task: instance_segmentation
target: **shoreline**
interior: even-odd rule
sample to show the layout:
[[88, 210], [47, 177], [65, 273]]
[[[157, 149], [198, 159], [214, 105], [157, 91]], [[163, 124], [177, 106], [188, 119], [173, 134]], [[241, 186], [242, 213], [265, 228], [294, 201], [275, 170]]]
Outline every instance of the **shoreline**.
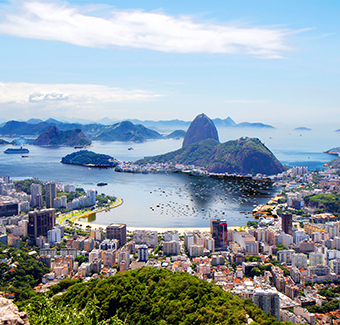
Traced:
[[[184, 234], [185, 231], [191, 231], [198, 230], [202, 232], [210, 232], [210, 227], [147, 227], [143, 226], [139, 227], [128, 226], [127, 224], [126, 229], [127, 227], [127, 232], [132, 232], [136, 230], [145, 230], [158, 231], [158, 233], [162, 233], [166, 231], [170, 231], [177, 230], [180, 234]], [[80, 228], [87, 230], [86, 226], [91, 226], [91, 229], [95, 229], [102, 228], [105, 230], [108, 225], [104, 225], [95, 223], [78, 221], [81, 225]], [[228, 227], [228, 229], [233, 230], [237, 230], [241, 228], [244, 229], [249, 228], [245, 225], [243, 226], [234, 226]]]

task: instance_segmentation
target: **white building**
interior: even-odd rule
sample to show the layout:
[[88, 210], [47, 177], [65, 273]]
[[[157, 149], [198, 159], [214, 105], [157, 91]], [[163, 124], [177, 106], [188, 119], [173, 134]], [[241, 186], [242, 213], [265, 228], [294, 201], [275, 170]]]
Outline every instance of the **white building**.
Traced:
[[301, 253], [299, 254], [293, 254], [292, 257], [292, 266], [296, 266], [297, 268], [301, 267], [305, 269], [306, 269], [307, 265], [307, 256], [305, 254]]
[[176, 241], [172, 240], [174, 241], [168, 241], [163, 243], [163, 251], [165, 255], [178, 255], [180, 250], [180, 246], [179, 241]]
[[315, 253], [313, 252], [309, 254], [309, 262], [310, 266], [324, 265], [325, 259], [323, 254], [321, 253]]
[[71, 193], [71, 192], [75, 192], [75, 186], [73, 185], [65, 185], [64, 188], [64, 192]]
[[146, 262], [148, 259], [149, 251], [147, 246], [146, 245], [142, 245], [138, 247], [138, 261], [141, 262]]
[[61, 229], [59, 228], [53, 228], [53, 229], [48, 231], [47, 234], [47, 242], [51, 244], [61, 243]]
[[164, 240], [165, 242], [174, 241], [179, 241], [179, 234], [177, 230], [171, 230], [173, 231], [168, 231], [164, 232]]
[[135, 243], [136, 244], [143, 244], [148, 246], [149, 247], [155, 248], [158, 244], [158, 233], [157, 231], [143, 230], [136, 230], [134, 231], [133, 232], [133, 240]]

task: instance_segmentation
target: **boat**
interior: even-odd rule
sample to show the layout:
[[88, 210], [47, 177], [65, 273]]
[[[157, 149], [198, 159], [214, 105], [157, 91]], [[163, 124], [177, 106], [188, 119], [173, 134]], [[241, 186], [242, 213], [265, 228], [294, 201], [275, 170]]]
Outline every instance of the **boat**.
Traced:
[[134, 148], [130, 147], [129, 146], [128, 150], [134, 150]]
[[85, 147], [83, 146], [74, 146], [74, 149], [83, 149]]
[[29, 150], [26, 148], [21, 147], [19, 148], [9, 148], [4, 151], [4, 153], [9, 154], [24, 154], [29, 153]]
[[100, 182], [96, 184], [98, 185], [96, 186], [105, 186], [109, 184], [105, 182]]
[[29, 158], [29, 156], [27, 155], [22, 155], [22, 158]]

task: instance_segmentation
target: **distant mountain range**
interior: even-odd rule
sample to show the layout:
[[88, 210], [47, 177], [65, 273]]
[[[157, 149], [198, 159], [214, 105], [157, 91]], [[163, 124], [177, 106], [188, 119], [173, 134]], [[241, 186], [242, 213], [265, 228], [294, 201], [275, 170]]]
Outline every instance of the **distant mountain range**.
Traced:
[[[192, 121], [185, 121], [177, 119], [171, 120], [164, 120], [158, 121], [148, 120], [126, 119], [134, 124], [140, 124], [146, 127], [157, 131], [163, 133], [167, 132], [171, 132], [175, 130], [187, 130], [191, 122]], [[107, 117], [96, 121], [81, 119], [74, 118], [58, 117], [57, 119], [51, 118], [45, 121], [36, 118], [32, 118], [26, 121], [29, 124], [37, 125], [43, 123], [53, 123], [56, 125], [61, 124], [59, 123], [70, 125], [94, 125], [92, 124], [111, 125], [123, 122], [116, 119], [111, 119]], [[274, 128], [273, 126], [261, 123], [255, 123], [243, 122], [238, 124], [233, 121], [229, 116], [225, 119], [216, 118], [212, 120], [216, 127], [240, 127], [263, 128]], [[5, 119], [0, 118], [0, 127], [3, 127], [7, 123]], [[24, 121], [16, 121], [19, 122], [24, 122]]]
[[[15, 137], [26, 136], [37, 137], [49, 128], [55, 126], [61, 131], [68, 131], [76, 129], [82, 130], [90, 140], [111, 141], [123, 141], [142, 142], [150, 139], [173, 138], [180, 138], [185, 136], [184, 130], [189, 127], [190, 122], [178, 120], [160, 121], [150, 121], [130, 120], [107, 125], [96, 123], [85, 124], [77, 123], [67, 123], [51, 118], [45, 121], [33, 118], [26, 122], [20, 121], [9, 121], [0, 126], [0, 135], [4, 136]], [[212, 120], [217, 127], [244, 127], [267, 128], [273, 128], [272, 126], [259, 123], [243, 123], [237, 124], [229, 117], [223, 120], [219, 119]], [[160, 130], [171, 133], [168, 135], [164, 135], [154, 130]], [[106, 118], [104, 122], [109, 123], [110, 119]]]

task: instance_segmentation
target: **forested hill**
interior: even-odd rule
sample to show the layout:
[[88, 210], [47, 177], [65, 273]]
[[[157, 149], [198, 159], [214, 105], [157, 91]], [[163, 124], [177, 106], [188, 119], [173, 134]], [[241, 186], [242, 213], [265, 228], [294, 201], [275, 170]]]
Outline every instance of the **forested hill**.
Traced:
[[23, 309], [28, 312], [31, 325], [40, 324], [81, 324], [75, 321], [79, 315], [84, 315], [83, 325], [92, 324], [118, 324], [117, 317], [126, 324], [146, 324], [151, 325], [156, 324], [183, 325], [202, 324], [206, 325], [213, 324], [247, 324], [247, 317], [251, 317], [255, 322], [252, 324], [271, 325], [285, 324], [278, 321], [272, 316], [265, 313], [248, 300], [242, 300], [223, 290], [219, 287], [186, 273], [172, 272], [166, 269], [158, 269], [150, 267], [145, 267], [138, 270], [122, 272], [114, 276], [101, 280], [94, 280], [84, 283], [76, 283], [76, 280], [66, 280], [65, 286], [62, 282], [51, 289], [53, 294], [63, 291], [67, 286], [73, 283], [62, 295], [55, 295], [51, 301], [43, 296], [38, 296], [27, 302]]
[[254, 174], [259, 173], [269, 175], [276, 174], [283, 171], [284, 167], [276, 158], [270, 150], [258, 139], [245, 137], [220, 144], [219, 142], [212, 139], [209, 139], [194, 143], [178, 150], [162, 155], [147, 158], [137, 161], [138, 164], [143, 165], [150, 163], [164, 163], [168, 162], [205, 167], [210, 172], [223, 173]]

